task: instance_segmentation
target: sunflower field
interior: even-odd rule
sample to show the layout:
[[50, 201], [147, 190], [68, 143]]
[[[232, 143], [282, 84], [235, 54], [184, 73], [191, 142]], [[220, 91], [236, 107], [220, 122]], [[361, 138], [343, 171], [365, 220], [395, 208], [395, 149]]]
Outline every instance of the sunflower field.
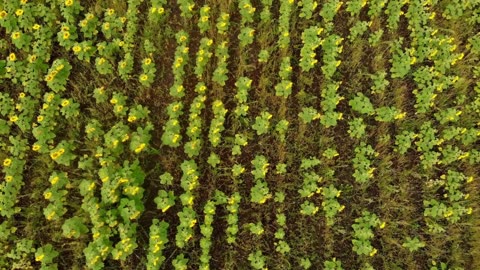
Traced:
[[331, 270], [350, 269], [373, 270], [480, 270], [480, 0], [83, 0], [1, 0], [0, 11], [0, 269], [83, 270], [118, 269], [133, 270], [186, 269]]

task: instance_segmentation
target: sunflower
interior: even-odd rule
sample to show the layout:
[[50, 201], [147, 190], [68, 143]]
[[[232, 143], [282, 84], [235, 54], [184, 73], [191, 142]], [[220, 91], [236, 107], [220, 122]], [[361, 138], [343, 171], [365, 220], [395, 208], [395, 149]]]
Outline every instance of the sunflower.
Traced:
[[21, 34], [20, 32], [16, 31], [17, 32], [13, 32], [11, 36], [13, 40], [14, 39], [15, 40], [20, 38]]
[[16, 122], [18, 120], [18, 116], [14, 115], [12, 116], [8, 119], [12, 122]]
[[80, 46], [76, 45], [72, 48], [72, 49], [74, 53], [79, 53], [82, 49]]
[[55, 160], [61, 155], [57, 152], [54, 152], [50, 154], [51, 158], [54, 160]]
[[9, 158], [6, 158], [3, 162], [3, 166], [6, 167], [10, 166], [12, 162], [13, 161]]

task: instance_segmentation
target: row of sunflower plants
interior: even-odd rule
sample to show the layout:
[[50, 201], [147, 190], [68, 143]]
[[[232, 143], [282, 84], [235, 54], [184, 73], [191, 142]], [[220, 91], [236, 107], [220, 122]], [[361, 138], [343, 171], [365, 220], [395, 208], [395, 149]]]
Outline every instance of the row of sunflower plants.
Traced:
[[388, 1], [387, 7], [386, 8], [385, 13], [387, 16], [387, 27], [391, 30], [397, 30], [400, 21], [400, 17], [405, 13], [402, 10], [402, 8], [406, 2], [407, 1], [399, 0], [394, 0], [392, 1]]
[[[282, 212], [276, 214], [276, 223], [278, 226], [276, 231], [274, 235], [274, 237], [276, 240], [274, 244], [275, 246], [275, 250], [283, 255], [290, 253], [291, 249], [290, 245], [289, 245], [285, 239], [286, 230], [288, 229], [286, 217], [286, 215]], [[275, 200], [282, 204], [283, 200], [278, 200], [278, 196], [277, 195], [275, 198]]]
[[330, 34], [324, 38], [321, 42], [323, 52], [324, 50], [322, 60], [323, 60], [322, 69], [323, 74], [326, 78], [330, 80], [336, 71], [338, 66], [341, 64], [341, 60], [337, 60], [340, 54], [343, 50], [343, 46], [339, 44], [343, 43], [343, 38], [335, 34]]
[[282, 49], [286, 49], [289, 47], [290, 43], [290, 21], [292, 10], [293, 10], [294, 0], [282, 0], [280, 3], [280, 14], [278, 20], [279, 21], [278, 28], [279, 37], [278, 42], [278, 46]]
[[[325, 159], [321, 160], [315, 157], [305, 158], [302, 159], [299, 169], [300, 175], [304, 178], [298, 191], [300, 197], [303, 202], [300, 206], [300, 214], [303, 216], [310, 216], [313, 218], [322, 208], [326, 226], [330, 227], [334, 225], [338, 213], [344, 210], [345, 206], [340, 204], [338, 200], [342, 192], [336, 188], [332, 183], [334, 171], [328, 167], [324, 167], [320, 170], [327, 169], [324, 175], [320, 176], [316, 172], [320, 165], [339, 155], [334, 148], [328, 148], [322, 155]], [[313, 266], [308, 256], [300, 259], [300, 266], [304, 269], [309, 269]], [[321, 200], [321, 207], [315, 202]], [[329, 237], [328, 233], [325, 237]], [[316, 196], [322, 196], [319, 198]]]
[[239, 44], [241, 48], [243, 48], [253, 43], [255, 31], [256, 30], [248, 26], [249, 23], [253, 23], [254, 19], [254, 15], [256, 8], [252, 6], [251, 0], [240, 0], [238, 4], [238, 8], [241, 16], [240, 29], [240, 33], [238, 34]]
[[250, 200], [252, 203], [263, 204], [269, 199], [272, 198], [272, 194], [271, 194], [266, 181], [265, 180], [269, 165], [267, 158], [263, 155], [256, 155], [254, 159], [250, 162], [255, 168], [250, 172], [253, 174], [254, 178], [255, 185], [251, 188], [250, 193]]
[[318, 36], [323, 32], [323, 28], [316, 26], [311, 26], [303, 31], [301, 37], [303, 46], [300, 52], [300, 56], [301, 56], [299, 64], [301, 68], [302, 72], [307, 72], [313, 68], [318, 61], [316, 58], [316, 50], [322, 42], [321, 38]]
[[190, 139], [184, 146], [184, 152], [191, 158], [194, 156], [198, 156], [200, 152], [202, 144], [201, 134], [202, 124], [202, 120], [200, 116], [201, 112], [205, 107], [204, 103], [206, 99], [205, 93], [207, 89], [203, 82], [199, 82], [195, 88], [195, 91], [198, 95], [194, 99], [190, 107], [189, 124], [186, 131], [187, 135]]
[[[265, 269], [266, 259], [261, 250], [258, 246], [260, 241], [258, 239], [256, 242], [255, 252], [251, 252], [248, 257], [248, 261], [250, 262], [250, 266], [254, 269], [258, 269], [261, 270]], [[245, 226], [249, 231], [252, 235], [254, 238], [259, 239], [261, 235], [263, 235], [265, 231], [263, 225], [261, 221], [256, 222], [258, 223], [252, 223], [245, 224]]]
[[323, 20], [323, 28], [325, 28], [326, 32], [329, 33], [332, 31], [333, 27], [333, 20], [337, 14], [344, 2], [339, 0], [328, 0], [323, 4], [321, 9], [319, 13]]
[[[7, 92], [0, 94], [0, 114], [4, 119], [0, 119], [0, 136], [2, 142], [0, 144], [1, 154], [0, 156], [3, 180], [0, 184], [0, 216], [2, 216], [0, 227], [0, 242], [6, 247], [0, 251], [0, 265], [5, 266], [9, 265], [14, 266], [18, 263], [22, 263], [22, 258], [28, 258], [30, 253], [36, 250], [32, 247], [34, 242], [25, 238], [21, 239], [14, 233], [19, 229], [16, 227], [14, 215], [21, 213], [22, 209], [16, 206], [20, 198], [19, 196], [22, 188], [25, 184], [23, 175], [26, 164], [25, 158], [30, 151], [28, 143], [25, 137], [30, 131], [33, 118], [33, 113], [38, 105], [30, 96], [23, 92], [19, 93], [17, 98]], [[15, 54], [11, 53], [7, 62], [7, 72], [12, 72], [8, 70], [8, 61], [11, 61], [12, 55], [16, 58]], [[25, 243], [28, 247], [22, 249], [21, 243]], [[6, 77], [10, 80], [15, 83], [15, 79]], [[3, 75], [0, 79], [3, 82]]]
[[214, 115], [214, 116], [211, 122], [208, 136], [210, 142], [213, 147], [217, 147], [221, 142], [221, 132], [225, 129], [224, 127], [224, 123], [226, 114], [228, 111], [224, 106], [223, 102], [219, 100], [215, 100], [212, 104], [212, 108]]
[[198, 23], [197, 21], [197, 25], [199, 29], [201, 34], [203, 34], [211, 28], [210, 21], [210, 15], [211, 7], [207, 5], [205, 5], [200, 8], [199, 13], [200, 13]]
[[[154, 23], [158, 23], [162, 17], [164, 17], [166, 10], [165, 11], [165, 6], [168, 2], [165, 0], [151, 0], [149, 9], [148, 18], [149, 23], [153, 24]], [[130, 6], [129, 4], [129, 8], [130, 10]], [[128, 15], [129, 11], [127, 11]], [[128, 25], [127, 28], [128, 30]]]
[[236, 101], [236, 107], [234, 111], [235, 114], [237, 118], [244, 117], [246, 117], [248, 112], [249, 106], [247, 103], [248, 98], [250, 89], [251, 87], [252, 81], [250, 78], [246, 77], [239, 77], [235, 83], [235, 84], [237, 91], [234, 97]]
[[[136, 232], [137, 228], [136, 221], [144, 210], [142, 199], [144, 190], [142, 186], [145, 176], [136, 157], [147, 148], [151, 138], [150, 133], [153, 127], [146, 119], [149, 113], [148, 109], [138, 105], [128, 108], [127, 97], [120, 93], [114, 92], [109, 101], [114, 113], [120, 121], [113, 125], [108, 131], [104, 131], [99, 121], [92, 119], [85, 127], [86, 138], [95, 146], [94, 157], [100, 166], [99, 170], [94, 170], [95, 162], [92, 158], [82, 158], [80, 168], [91, 173], [97, 171], [101, 184], [99, 194], [101, 195], [100, 199], [96, 197], [97, 183], [90, 180], [83, 180], [80, 185], [80, 192], [83, 196], [82, 209], [87, 212], [93, 226], [91, 230], [93, 239], [84, 250], [84, 253], [90, 268], [99, 269], [104, 266], [104, 262], [110, 254], [112, 259], [124, 261], [136, 248]], [[93, 90], [97, 103], [104, 103], [109, 99], [103, 87]], [[122, 165], [120, 157], [128, 152], [134, 158], [133, 162], [126, 159]], [[116, 244], [111, 241], [112, 236], [119, 240]], [[133, 125], [136, 129], [131, 130], [129, 125]], [[79, 225], [79, 230], [83, 231]]]
[[[321, 40], [322, 49], [324, 50], [322, 60], [323, 61], [321, 69], [327, 81], [322, 88], [321, 97], [323, 98], [321, 102], [323, 113], [320, 118], [320, 122], [326, 127], [337, 126], [337, 121], [343, 119], [343, 114], [335, 110], [340, 101], [344, 99], [343, 97], [338, 94], [337, 90], [339, 89], [341, 82], [337, 82], [331, 79], [342, 61], [337, 59], [343, 50], [343, 46], [340, 45], [344, 39], [335, 34], [330, 34], [327, 28], [327, 36]], [[332, 1], [322, 8], [322, 12], [336, 12], [334, 6], [339, 5]], [[324, 14], [328, 19], [333, 18], [329, 15]], [[335, 10], [329, 10], [333, 8]]]
[[271, 21], [272, 14], [271, 9], [273, 0], [261, 0], [261, 1], [263, 8], [260, 13], [260, 16], [261, 22], [265, 23]]
[[219, 37], [215, 51], [215, 55], [217, 60], [215, 71], [214, 69], [212, 80], [216, 83], [221, 86], [225, 86], [225, 82], [227, 81], [228, 77], [228, 64], [227, 62], [229, 58], [228, 48], [229, 40], [227, 35], [230, 25], [230, 14], [222, 11], [217, 19], [216, 25], [217, 33]]
[[[383, 229], [385, 227], [385, 223], [380, 220], [377, 215], [366, 210], [363, 210], [361, 217], [355, 218], [355, 222], [352, 226], [353, 230], [352, 244], [353, 244], [352, 248], [355, 253], [360, 256], [367, 256], [372, 257], [376, 255], [378, 251], [374, 246], [373, 248], [371, 241], [374, 237], [374, 229], [377, 228]], [[365, 262], [365, 268], [370, 267], [371, 269], [369, 262]]]
[[304, 18], [308, 20], [311, 19], [312, 16], [315, 10], [318, 6], [318, 2], [313, 0], [302, 0], [297, 3], [298, 6], [301, 7], [301, 12], [300, 10], [299, 16], [300, 18]]
[[161, 138], [162, 139], [162, 143], [171, 147], [176, 147], [180, 146], [182, 137], [181, 133], [181, 129], [179, 121], [179, 117], [183, 114], [183, 103], [180, 99], [185, 95], [185, 90], [183, 83], [185, 73], [184, 68], [188, 60], [188, 55], [189, 47], [187, 46], [188, 40], [188, 34], [182, 30], [176, 33], [177, 49], [176, 47], [174, 61], [172, 65], [172, 69], [174, 76], [174, 83], [170, 88], [170, 96], [177, 100], [173, 102], [167, 107], [167, 111], [169, 118], [163, 127], [164, 131]]
[[196, 213], [193, 207], [195, 197], [194, 193], [199, 184], [198, 180], [199, 176], [198, 168], [196, 162], [193, 160], [185, 160], [181, 165], [182, 174], [181, 181], [181, 186], [184, 191], [184, 193], [180, 195], [180, 199], [183, 207], [181, 212], [176, 213], [180, 221], [179, 225], [177, 226], [177, 230], [175, 238], [177, 247], [182, 248], [187, 244], [189, 240], [193, 238], [194, 234], [193, 228], [197, 224]]
[[472, 176], [468, 177], [461, 172], [452, 170], [448, 170], [447, 174], [443, 174], [438, 178], [440, 179], [430, 180], [426, 183], [427, 190], [432, 194], [438, 194], [439, 192], [442, 197], [438, 199], [434, 198], [424, 200], [424, 216], [429, 232], [436, 233], [445, 233], [447, 222], [450, 224], [457, 224], [465, 215], [472, 214], [473, 208], [467, 206], [469, 195], [464, 193], [463, 188], [466, 183], [470, 183], [474, 180]]
[[335, 82], [333, 81], [326, 84], [322, 89], [321, 96], [323, 99], [321, 102], [323, 113], [320, 117], [320, 122], [326, 127], [333, 127], [337, 125], [338, 120], [343, 119], [343, 113], [336, 111], [337, 106], [340, 101], [344, 99], [344, 97], [340, 96], [337, 90], [339, 89], [341, 82]]
[[[168, 229], [170, 224], [164, 221], [160, 221], [157, 219], [153, 219], [150, 229], [149, 248], [147, 256], [147, 269], [160, 269], [164, 263], [166, 259], [163, 253], [169, 241], [168, 238]], [[157, 208], [159, 210], [163, 213], [165, 213], [175, 205], [177, 197], [172, 190], [163, 189], [158, 190], [158, 193], [154, 200]], [[160, 182], [163, 187], [172, 187], [174, 178], [169, 172], [164, 172], [160, 177]]]
[[278, 73], [278, 74], [281, 79], [281, 81], [275, 85], [275, 94], [276, 96], [280, 96], [286, 98], [292, 93], [293, 82], [291, 80], [291, 75], [292, 71], [291, 60], [289, 56], [282, 57], [282, 58]]
[[227, 200], [227, 207], [226, 207], [228, 211], [227, 218], [227, 227], [226, 231], [227, 237], [227, 243], [231, 245], [235, 243], [237, 238], [237, 235], [239, 231], [239, 227], [238, 222], [239, 218], [238, 214], [239, 206], [240, 203], [242, 198], [239, 192], [234, 192]]
[[153, 219], [152, 224], [149, 229], [149, 243], [146, 266], [147, 270], [158, 270], [162, 265], [165, 262], [166, 258], [163, 254], [163, 250], [165, 249], [167, 243], [169, 242], [168, 237], [168, 232], [169, 224], [164, 221], [160, 221], [157, 219]]
[[51, 185], [43, 194], [45, 199], [49, 201], [49, 203], [43, 210], [44, 215], [47, 220], [57, 220], [63, 216], [68, 210], [63, 206], [66, 201], [66, 196], [68, 192], [65, 188], [69, 185], [69, 180], [66, 172], [58, 172], [54, 171], [50, 176], [49, 181]]
[[363, 184], [368, 183], [369, 180], [373, 178], [374, 174], [373, 174], [376, 168], [372, 166], [372, 160], [369, 158], [377, 157], [380, 153], [375, 152], [373, 148], [369, 145], [364, 142], [361, 142], [360, 145], [356, 146], [354, 152], [355, 150], [355, 156], [352, 161], [353, 163], [354, 171], [353, 176], [356, 182]]
[[23, 172], [25, 164], [23, 157], [26, 151], [25, 146], [19, 145], [16, 147], [10, 147], [9, 155], [3, 159], [2, 167], [2, 171], [4, 175], [4, 181], [0, 185], [0, 213], [5, 219], [2, 224], [8, 224], [8, 220], [16, 213], [20, 212], [20, 208], [14, 206], [18, 201], [18, 196], [23, 185], [24, 185], [23, 178]]
[[215, 51], [215, 55], [217, 59], [217, 65], [213, 73], [212, 81], [213, 79], [213, 81], [221, 86], [225, 86], [225, 84], [228, 78], [227, 73], [228, 75], [228, 64], [227, 60], [229, 59], [228, 48], [228, 42], [227, 40], [223, 40], [220, 44], [218, 44]]
[[200, 46], [197, 52], [196, 59], [196, 63], [194, 71], [195, 75], [200, 79], [204, 73], [206, 67], [209, 61], [213, 54], [211, 51], [211, 45], [213, 44], [213, 40], [206, 37], [203, 37], [200, 41]]
[[[126, 17], [121, 17], [126, 19], [126, 28], [122, 35], [123, 39], [123, 44], [122, 48], [123, 52], [123, 56], [122, 60], [118, 62], [118, 73], [122, 80], [126, 81], [132, 76], [130, 75], [133, 71], [134, 59], [134, 45], [137, 40], [138, 24], [139, 15], [137, 17], [138, 8], [141, 3], [140, 0], [127, 1], [127, 6]], [[152, 1], [152, 5], [149, 11], [149, 14], [148, 18], [151, 25], [157, 18], [163, 14], [163, 9], [162, 5], [165, 4], [163, 0], [157, 1]]]
[[200, 240], [201, 255], [200, 256], [200, 264], [199, 269], [206, 270], [210, 269], [210, 261], [211, 259], [210, 252], [212, 244], [211, 238], [213, 233], [213, 228], [212, 224], [215, 216], [216, 206], [217, 202], [213, 200], [209, 200], [204, 206], [204, 220], [202, 225], [200, 225], [200, 231], [203, 237]]

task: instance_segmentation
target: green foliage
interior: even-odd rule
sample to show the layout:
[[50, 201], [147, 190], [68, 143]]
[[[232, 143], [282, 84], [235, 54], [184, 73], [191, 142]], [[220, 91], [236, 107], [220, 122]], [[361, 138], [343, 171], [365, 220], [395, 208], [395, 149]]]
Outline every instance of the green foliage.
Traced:
[[205, 37], [200, 40], [200, 47], [198, 51], [197, 52], [196, 60], [196, 64], [194, 72], [199, 79], [203, 74], [207, 65], [213, 54], [211, 51], [211, 45], [213, 44], [213, 40]]
[[353, 158], [353, 166], [355, 170], [353, 175], [356, 182], [363, 184], [368, 183], [369, 179], [373, 178], [373, 173], [376, 169], [372, 166], [372, 162], [369, 158], [373, 157], [378, 155], [371, 146], [366, 144], [363, 141], [360, 145], [355, 148], [355, 158]]
[[361, 37], [367, 30], [368, 29], [369, 23], [365, 21], [357, 21], [354, 26], [350, 29], [350, 34], [348, 37], [350, 41], [354, 41], [357, 37]]
[[370, 115], [374, 115], [375, 110], [369, 98], [362, 93], [360, 91], [356, 96], [349, 101], [349, 104], [353, 110], [362, 114]]
[[337, 258], [334, 258], [331, 260], [324, 261], [324, 269], [327, 270], [343, 270], [341, 261], [335, 259]]
[[207, 161], [207, 163], [211, 165], [214, 169], [221, 161], [220, 158], [216, 153], [212, 152], [211, 153]]
[[418, 237], [416, 237], [412, 239], [411, 237], [407, 237], [402, 245], [402, 247], [406, 248], [411, 252], [417, 251], [418, 250], [426, 245], [424, 242], [419, 240]]
[[245, 170], [245, 169], [242, 165], [236, 164], [234, 164], [232, 168], [232, 175], [235, 177], [237, 177], [241, 175]]
[[157, 209], [159, 209], [164, 213], [173, 206], [175, 205], [175, 201], [176, 197], [172, 191], [159, 190], [157, 196], [154, 200], [157, 206]]
[[312, 14], [315, 10], [318, 5], [317, 1], [311, 0], [303, 0], [298, 2], [298, 6], [302, 7], [301, 11], [299, 15], [300, 18], [310, 19], [312, 16]]
[[264, 204], [266, 201], [272, 197], [272, 195], [270, 192], [266, 182], [261, 180], [257, 180], [254, 186], [251, 188], [250, 193], [250, 201], [254, 203], [260, 204]]
[[169, 241], [167, 235], [168, 237], [168, 231], [169, 225], [167, 222], [163, 221], [160, 222], [158, 219], [153, 219], [152, 224], [149, 229], [149, 244], [147, 258], [147, 262], [146, 266], [148, 270], [159, 270], [166, 258], [162, 253], [162, 252], [166, 245]]
[[169, 172], [167, 172], [163, 173], [160, 177], [160, 183], [163, 185], [172, 185], [173, 183], [174, 178], [173, 177]]
[[353, 17], [359, 15], [360, 12], [363, 6], [364, 7], [366, 5], [367, 1], [363, 0], [354, 0], [347, 3], [347, 7], [346, 9], [350, 14]]
[[239, 204], [241, 200], [241, 198], [240, 193], [236, 192], [232, 194], [232, 195], [227, 201], [227, 211], [228, 209], [227, 222], [228, 226], [226, 230], [227, 236], [227, 244], [231, 244], [235, 243], [236, 240], [236, 236], [239, 230], [238, 225], [238, 214]]
[[254, 37], [255, 29], [248, 27], [243, 27], [240, 31], [239, 35], [238, 36], [240, 47], [244, 47], [253, 43]]
[[211, 8], [207, 5], [205, 5], [200, 8], [200, 17], [197, 24], [199, 29], [200, 29], [200, 33], [205, 33], [209, 28], [210, 30], [210, 12]]
[[191, 18], [193, 15], [193, 9], [195, 6], [195, 2], [191, 0], [177, 0], [178, 5], [180, 9], [181, 13], [180, 15], [185, 19], [191, 19]]
[[187, 265], [189, 261], [189, 259], [187, 258], [185, 258], [185, 254], [181, 253], [180, 253], [172, 260], [172, 264], [175, 270], [186, 270], [188, 269]]
[[237, 117], [243, 116], [242, 117], [248, 116], [247, 115], [247, 114], [249, 107], [247, 104], [249, 93], [251, 86], [252, 80], [247, 77], [239, 77], [234, 85], [237, 87], [237, 93], [235, 94], [235, 98], [237, 102], [237, 107], [234, 112]]
[[66, 91], [66, 84], [68, 80], [72, 67], [67, 60], [62, 59], [58, 59], [53, 62], [51, 67], [48, 71], [47, 75], [45, 77], [45, 81], [47, 82], [47, 86], [51, 89], [56, 93]]
[[406, 130], [400, 134], [396, 135], [395, 144], [396, 146], [395, 151], [403, 155], [407, 152], [409, 148], [411, 148], [412, 143], [413, 139], [417, 137], [418, 136], [414, 133]]
[[334, 218], [336, 214], [342, 211], [345, 207], [344, 205], [340, 205], [340, 204], [336, 198], [340, 197], [341, 191], [337, 189], [332, 185], [334, 184], [330, 184], [328, 187], [324, 187], [322, 190], [322, 194], [324, 199], [322, 203], [322, 207], [325, 213], [326, 220], [327, 225], [330, 226], [334, 225]]
[[381, 29], [380, 29], [376, 31], [371, 33], [368, 39], [370, 45], [373, 46], [378, 46], [382, 38], [384, 31]]
[[272, 115], [267, 111], [263, 111], [260, 115], [255, 118], [255, 124], [251, 127], [256, 131], [257, 135], [259, 135], [265, 134], [269, 131], [270, 125], [270, 120], [272, 117]]
[[268, 60], [270, 56], [270, 54], [268, 50], [264, 49], [263, 49], [259, 52], [258, 57], [258, 62], [262, 63], [266, 63]]
[[[480, 162], [478, 117], [480, 112], [480, 68], [475, 65], [480, 54], [480, 37], [475, 31], [480, 15], [476, 1], [330, 0], [272, 0], [225, 2], [178, 0], [81, 1], [77, 0], [43, 1], [14, 0], [3, 2], [0, 9], [0, 83], [0, 269], [102, 269], [106, 268], [145, 269], [208, 269], [216, 267], [265, 269], [269, 268], [343, 269], [336, 253], [356, 258], [355, 267], [369, 270], [383, 261], [397, 266], [395, 248], [418, 257], [441, 255], [441, 259], [419, 267], [434, 269], [458, 269], [459, 259], [427, 248], [426, 234], [437, 242], [443, 234], [453, 239], [475, 219], [476, 170]], [[408, 224], [423, 235], [415, 236], [392, 226], [385, 233], [375, 232], [385, 226], [377, 216], [358, 207], [379, 212], [378, 205], [386, 209], [398, 208], [397, 222]], [[316, 227], [352, 242], [352, 251], [318, 246]], [[415, 204], [398, 188], [407, 185], [421, 187], [422, 211], [401, 212]], [[337, 219], [360, 214], [349, 231]], [[476, 254], [476, 245], [459, 246], [454, 254]], [[377, 261], [374, 237], [382, 234], [382, 253]], [[396, 202], [380, 201], [376, 194], [394, 193]], [[301, 137], [307, 124], [320, 120]], [[389, 242], [391, 234], [401, 238]]]
[[276, 165], [276, 169], [275, 173], [278, 174], [283, 175], [281, 174], [286, 174], [287, 172], [287, 165], [284, 163], [280, 163]]
[[248, 223], [247, 226], [250, 232], [255, 235], [260, 235], [264, 233], [264, 229], [262, 223], [260, 222], [256, 222], [258, 223]]
[[300, 261], [300, 266], [304, 269], [310, 269], [312, 265], [312, 264], [309, 258], [301, 258]]
[[224, 108], [224, 107], [223, 103], [219, 100], [215, 100], [212, 104], [213, 114], [214, 112], [214, 117], [211, 122], [210, 128], [208, 136], [211, 144], [214, 147], [218, 146], [221, 142], [221, 132], [225, 129], [224, 126], [225, 117], [228, 110]]
[[278, 20], [278, 31], [279, 35], [278, 42], [278, 46], [282, 49], [283, 49], [287, 48], [290, 44], [290, 20], [293, 3], [293, 1], [281, 1], [279, 10], [280, 14]]
[[248, 257], [248, 261], [250, 261], [250, 266], [254, 269], [262, 270], [265, 269], [266, 259], [261, 250], [257, 250], [254, 252], [250, 253]]
[[392, 75], [390, 76], [393, 78], [404, 78], [410, 71], [413, 60], [408, 53], [408, 52], [402, 50], [401, 47], [401, 42], [396, 42], [392, 47], [393, 58], [390, 60], [392, 64], [390, 71]]
[[339, 0], [330, 0], [326, 2], [325, 2], [320, 12], [320, 16], [322, 17], [326, 24], [331, 23], [333, 20], [335, 16], [341, 7], [343, 3]]
[[318, 112], [317, 110], [312, 107], [303, 107], [301, 112], [298, 115], [299, 117], [305, 125], [306, 124], [311, 123], [312, 121], [320, 118], [321, 116]]
[[59, 254], [60, 253], [56, 251], [51, 244], [47, 244], [47, 245], [41, 247], [36, 250], [35, 255], [35, 261], [40, 262], [41, 262], [41, 269], [56, 269], [56, 264], [53, 263], [53, 261]]
[[315, 204], [307, 200], [302, 203], [301, 206], [300, 214], [308, 216], [311, 216], [317, 213], [319, 209], [319, 207], [317, 206], [315, 206]]
[[390, 107], [385, 106], [383, 107], [377, 108], [376, 111], [377, 116], [374, 119], [380, 122], [391, 122], [395, 120], [395, 119], [399, 119], [403, 118], [403, 115], [400, 110], [392, 106]]
[[387, 73], [384, 71], [380, 71], [375, 74], [370, 75], [371, 80], [373, 81], [373, 85], [371, 87], [372, 93], [378, 93], [376, 94], [384, 93], [384, 90], [385, 92], [387, 85], [388, 87], [390, 83], [389, 82], [386, 78]]
[[[302, 34], [302, 40], [303, 46], [300, 52], [301, 57], [299, 64], [303, 72], [307, 72], [314, 67], [314, 66], [319, 60], [315, 59], [316, 55], [315, 51], [318, 46], [320, 46], [321, 41], [319, 37], [320, 33], [324, 30], [322, 28], [315, 26], [311, 26], [305, 30]], [[301, 12], [300, 16], [303, 14]]]
[[228, 50], [228, 42], [224, 40], [221, 44], [217, 45], [216, 52], [215, 50], [215, 54], [217, 57], [217, 66], [213, 73], [213, 75], [212, 80], [221, 86], [225, 86], [225, 82], [226, 82], [228, 78], [227, 73], [228, 75], [227, 61], [229, 57]]
[[83, 222], [81, 218], [77, 217], [74, 217], [67, 219], [62, 226], [63, 236], [67, 238], [78, 238], [82, 235], [86, 234], [89, 230]]
[[229, 22], [230, 16], [228, 13], [222, 12], [218, 18], [217, 21], [216, 25], [217, 31], [220, 34], [225, 34], [228, 30], [229, 26]]
[[64, 166], [69, 166], [71, 161], [73, 161], [76, 157], [72, 152], [74, 149], [74, 144], [71, 142], [65, 141], [61, 141], [57, 146], [50, 151], [50, 156], [52, 160], [59, 164], [66, 165]]
[[364, 124], [363, 119], [364, 118], [355, 118], [350, 121], [349, 122], [349, 127], [348, 131], [347, 131], [351, 138], [355, 138], [359, 139], [365, 136], [365, 131], [367, 126]]
[[381, 223], [380, 219], [374, 214], [367, 211], [363, 211], [361, 217], [355, 219], [355, 224], [351, 225], [354, 231], [353, 240], [352, 238], [353, 250], [359, 255], [365, 255], [374, 256], [377, 251], [371, 244], [370, 240], [374, 237], [372, 228], [380, 227]]
[[452, 224], [459, 222], [462, 217], [472, 213], [472, 208], [467, 206], [464, 201], [468, 196], [461, 191], [461, 186], [470, 180], [463, 173], [451, 170], [448, 170], [447, 174], [440, 175], [440, 179], [433, 181], [429, 181], [428, 186], [433, 192], [441, 192], [440, 189], [444, 189], [443, 196], [444, 200], [431, 199], [423, 201], [424, 207], [424, 216], [430, 232], [437, 233], [441, 233], [445, 232], [445, 228], [441, 224], [442, 220], [446, 220]]
[[254, 170], [251, 171], [255, 178], [255, 180], [259, 179], [263, 179], [265, 178], [268, 171], [269, 164], [268, 161], [265, 156], [261, 155], [256, 155], [254, 160], [251, 161], [251, 163], [254, 167]]

